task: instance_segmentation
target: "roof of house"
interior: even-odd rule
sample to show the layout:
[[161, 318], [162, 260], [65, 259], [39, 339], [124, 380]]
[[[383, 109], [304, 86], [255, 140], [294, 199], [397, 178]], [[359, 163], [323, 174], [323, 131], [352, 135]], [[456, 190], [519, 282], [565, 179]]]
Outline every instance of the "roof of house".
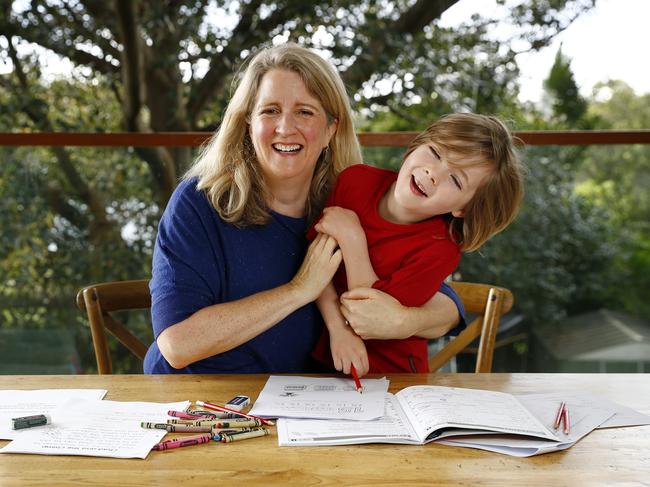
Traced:
[[535, 336], [554, 357], [561, 360], [584, 361], [597, 361], [650, 362], [650, 322], [641, 319], [625, 313], [604, 309], [573, 316], [558, 323], [537, 325], [532, 331]]

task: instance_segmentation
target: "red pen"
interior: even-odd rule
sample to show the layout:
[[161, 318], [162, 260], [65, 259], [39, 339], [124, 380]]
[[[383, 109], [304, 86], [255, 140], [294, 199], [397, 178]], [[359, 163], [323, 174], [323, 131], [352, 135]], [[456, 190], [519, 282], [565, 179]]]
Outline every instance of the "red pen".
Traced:
[[350, 371], [353, 377], [355, 383], [355, 387], [357, 391], [357, 392], [362, 393], [363, 391], [363, 387], [360, 381], [356, 370], [353, 364], [351, 364], [351, 366]]
[[274, 422], [267, 419], [247, 414], [237, 411], [221, 406], [207, 402], [197, 400], [196, 404], [207, 409], [224, 412], [230, 413], [251, 419], [256, 419], [267, 425], [274, 425]]

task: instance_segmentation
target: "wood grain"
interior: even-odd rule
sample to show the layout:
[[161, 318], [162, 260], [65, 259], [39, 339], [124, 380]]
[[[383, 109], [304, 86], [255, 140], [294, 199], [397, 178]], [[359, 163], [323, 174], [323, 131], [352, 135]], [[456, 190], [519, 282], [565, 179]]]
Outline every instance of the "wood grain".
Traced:
[[[152, 453], [145, 460], [83, 457], [0, 454], [0, 485], [76, 486], [177, 486], [233, 484], [326, 486], [335, 485], [376, 486], [381, 485], [554, 486], [624, 485], [629, 486], [647, 486], [650, 479], [650, 426], [595, 431], [567, 451], [521, 459], [483, 451], [430, 444], [422, 446], [376, 445], [300, 448], [278, 447], [275, 435], [229, 444], [210, 444]], [[268, 376], [263, 375], [203, 376], [168, 376], [116, 375], [112, 376], [0, 376], [0, 389], [83, 388], [104, 388], [109, 391], [105, 399], [167, 402], [199, 399], [222, 403], [239, 393], [256, 398]], [[404, 374], [390, 376], [392, 393], [408, 385], [427, 384], [496, 390], [514, 393], [568, 391], [586, 391], [650, 414], [650, 377], [646, 374]]]

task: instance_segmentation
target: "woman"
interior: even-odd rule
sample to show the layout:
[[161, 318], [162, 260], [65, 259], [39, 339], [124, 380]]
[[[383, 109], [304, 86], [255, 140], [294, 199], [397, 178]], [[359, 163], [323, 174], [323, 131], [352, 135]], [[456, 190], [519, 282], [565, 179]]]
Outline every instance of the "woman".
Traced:
[[[338, 173], [346, 166], [361, 160], [347, 96], [341, 79], [331, 65], [313, 52], [289, 43], [261, 51], [251, 60], [226, 110], [221, 127], [175, 191], [161, 220], [154, 253], [151, 286], [154, 341], [143, 364], [146, 373], [290, 373], [314, 371], [310, 355], [323, 324], [314, 302], [328, 283], [342, 260], [335, 239], [322, 235], [306, 251], [305, 231], [309, 222], [319, 213]], [[370, 325], [388, 317], [409, 324], [409, 329], [424, 336], [433, 327], [449, 330], [458, 320], [458, 311], [452, 301], [439, 293], [423, 308], [404, 308], [386, 295], [367, 290], [364, 299], [348, 300], [345, 315]], [[380, 326], [377, 334], [386, 335]]]

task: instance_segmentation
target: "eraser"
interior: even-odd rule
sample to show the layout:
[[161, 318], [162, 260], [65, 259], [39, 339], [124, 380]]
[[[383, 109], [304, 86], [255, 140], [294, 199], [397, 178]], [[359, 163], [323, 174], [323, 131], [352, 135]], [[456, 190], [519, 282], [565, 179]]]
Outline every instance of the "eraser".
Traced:
[[51, 423], [51, 419], [49, 415], [42, 414], [36, 415], [14, 418], [12, 418], [12, 429], [16, 430], [49, 424]]
[[239, 395], [229, 400], [224, 406], [235, 411], [240, 411], [250, 403], [250, 397], [243, 395]]

